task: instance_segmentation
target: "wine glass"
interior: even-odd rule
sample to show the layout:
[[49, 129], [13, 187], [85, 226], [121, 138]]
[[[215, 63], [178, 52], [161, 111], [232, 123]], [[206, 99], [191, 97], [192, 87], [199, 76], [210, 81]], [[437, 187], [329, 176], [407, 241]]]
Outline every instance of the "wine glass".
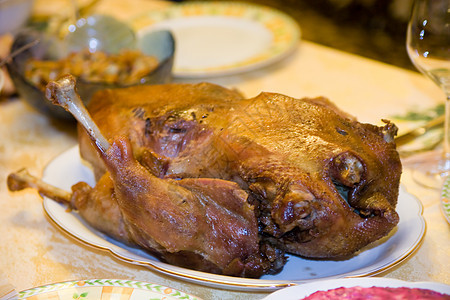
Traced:
[[444, 142], [442, 150], [439, 150], [423, 154], [416, 160], [418, 163], [414, 171], [413, 175], [418, 182], [425, 186], [436, 188], [441, 188], [444, 178], [450, 174], [450, 0], [414, 0], [411, 17], [408, 24], [406, 46], [408, 54], [412, 62], [418, 70], [437, 84], [446, 95], [445, 109]]

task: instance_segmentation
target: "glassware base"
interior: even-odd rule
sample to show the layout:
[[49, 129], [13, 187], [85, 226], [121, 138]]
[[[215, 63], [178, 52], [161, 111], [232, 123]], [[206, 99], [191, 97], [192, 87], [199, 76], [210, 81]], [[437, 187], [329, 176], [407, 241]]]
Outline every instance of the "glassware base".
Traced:
[[441, 150], [434, 151], [429, 151], [414, 155], [403, 160], [403, 166], [412, 170], [412, 177], [415, 182], [424, 187], [440, 190], [446, 177], [450, 175], [450, 155]]

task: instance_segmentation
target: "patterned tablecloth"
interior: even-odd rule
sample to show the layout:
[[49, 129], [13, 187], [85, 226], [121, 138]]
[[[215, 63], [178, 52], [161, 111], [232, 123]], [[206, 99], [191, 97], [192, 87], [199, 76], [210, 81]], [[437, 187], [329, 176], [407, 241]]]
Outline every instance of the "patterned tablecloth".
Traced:
[[[25, 166], [31, 173], [41, 174], [46, 165], [56, 156], [76, 144], [76, 132], [72, 125], [55, 122], [37, 112], [18, 98], [0, 100], [0, 235], [1, 239], [0, 256], [0, 269], [4, 274], [4, 278], [19, 291], [47, 284], [72, 280], [84, 280], [96, 278], [110, 278], [143, 281], [170, 287], [206, 299], [260, 299], [268, 294], [259, 292], [241, 292], [212, 288], [183, 281], [117, 260], [106, 252], [86, 246], [63, 233], [50, 222], [43, 212], [41, 199], [35, 191], [27, 190], [16, 193], [9, 192], [6, 187], [7, 174]], [[252, 97], [263, 91], [279, 92], [297, 98], [308, 96], [326, 96], [344, 110], [358, 117], [360, 121], [381, 124], [381, 119], [401, 113], [408, 109], [421, 109], [433, 106], [443, 101], [444, 96], [432, 82], [415, 73], [303, 41], [292, 55], [280, 62], [258, 70], [233, 76], [212, 78], [208, 81], [239, 90], [247, 97]], [[378, 276], [413, 281], [433, 281], [450, 284], [450, 261], [447, 256], [450, 251], [450, 229], [439, 207], [439, 192], [419, 187], [411, 178], [411, 170], [405, 169], [401, 179], [408, 192], [416, 196], [423, 205], [423, 212], [427, 225], [426, 234], [421, 245], [411, 257]], [[103, 3], [99, 9], [120, 15], [120, 7], [126, 2], [110, 0]], [[177, 81], [198, 83], [198, 79]]]

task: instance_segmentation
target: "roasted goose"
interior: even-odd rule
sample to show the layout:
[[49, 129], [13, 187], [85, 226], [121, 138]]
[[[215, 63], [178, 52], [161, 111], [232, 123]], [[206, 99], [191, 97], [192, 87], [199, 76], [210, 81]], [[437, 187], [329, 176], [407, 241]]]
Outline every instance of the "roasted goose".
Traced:
[[[81, 156], [92, 164], [98, 183], [94, 189], [81, 182], [73, 187], [73, 194], [62, 196], [93, 226], [120, 240], [141, 246], [171, 263], [216, 273], [240, 276], [255, 277], [279, 271], [285, 263], [284, 251], [310, 258], [341, 259], [351, 256], [368, 244], [388, 234], [399, 221], [395, 210], [402, 167], [393, 140], [397, 127], [387, 121], [383, 127], [360, 123], [341, 111], [325, 98], [297, 99], [274, 93], [263, 93], [253, 99], [243, 99], [239, 93], [211, 84], [170, 84], [101, 91], [94, 96], [89, 107], [90, 115], [77, 105], [73, 79], [68, 77], [48, 86], [52, 100], [73, 113], [80, 122], [79, 139]], [[47, 187], [18, 173], [10, 176], [9, 184], [11, 189], [19, 182], [27, 182], [45, 192], [52, 194]]]

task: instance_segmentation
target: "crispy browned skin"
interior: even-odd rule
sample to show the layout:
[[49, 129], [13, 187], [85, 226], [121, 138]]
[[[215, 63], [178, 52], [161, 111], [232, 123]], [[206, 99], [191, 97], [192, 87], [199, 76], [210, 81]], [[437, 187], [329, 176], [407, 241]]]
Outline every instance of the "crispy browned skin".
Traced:
[[[261, 240], [254, 206], [248, 199], [248, 193], [235, 182], [218, 178], [164, 178], [167, 171], [168, 161], [149, 147], [136, 144], [134, 153], [129, 139], [139, 137], [138, 132], [117, 132], [111, 142], [105, 140], [102, 133], [91, 119], [74, 90], [75, 81], [70, 75], [56, 82], [52, 82], [47, 86], [48, 96], [54, 104], [62, 106], [74, 114], [87, 130], [95, 148], [95, 153], [92, 157], [103, 167], [95, 187], [91, 188], [88, 184], [81, 182], [74, 185], [71, 193], [58, 189], [30, 175], [24, 169], [8, 176], [8, 188], [13, 191], [31, 187], [37, 189], [40, 193], [60, 202], [68, 204], [70, 209], [74, 209], [93, 227], [122, 242], [139, 246], [165, 261], [176, 265], [213, 273], [245, 277], [254, 277], [279, 272], [286, 261], [283, 250], [269, 240]], [[111, 119], [111, 124], [123, 129], [116, 121], [129, 122], [139, 130], [139, 120], [118, 117]], [[155, 142], [165, 143], [163, 138]], [[132, 114], [142, 113], [136, 110]], [[120, 135], [129, 133], [129, 137]]]
[[[393, 139], [396, 129], [395, 125], [388, 123], [383, 127], [359, 123], [323, 98], [309, 99], [296, 99], [273, 93], [263, 93], [253, 99], [244, 99], [237, 93], [215, 85], [203, 83], [197, 85], [177, 84], [148, 86], [100, 92], [93, 99], [88, 109], [108, 140], [125, 135], [131, 140], [133, 155], [141, 166], [135, 177], [124, 175], [120, 170], [126, 163], [118, 161], [106, 165], [92, 146], [90, 139], [80, 130], [81, 155], [93, 164], [98, 179], [107, 171], [112, 173], [115, 189], [122, 192], [117, 198], [125, 208], [127, 199], [145, 193], [153, 194], [154, 203], [144, 204], [139, 201], [121, 211], [138, 224], [132, 238], [144, 244], [146, 239], [157, 239], [159, 226], [152, 222], [143, 223], [141, 209], [151, 204], [149, 211], [159, 210], [156, 190], [165, 191], [173, 180], [185, 182], [198, 178], [195, 182], [196, 188], [203, 187], [212, 195], [217, 194], [215, 187], [209, 188], [207, 177], [234, 182], [249, 195], [247, 200], [252, 206], [258, 223], [261, 241], [273, 244], [292, 253], [313, 258], [342, 258], [353, 254], [366, 245], [388, 234], [399, 221], [395, 210], [398, 194], [401, 166]], [[170, 238], [162, 245], [170, 250], [180, 232], [169, 228], [163, 231]], [[155, 177], [155, 184], [140, 191], [140, 178], [144, 178], [144, 170]], [[190, 231], [190, 224], [183, 223], [183, 215], [174, 214], [174, 220], [185, 226], [181, 231]], [[224, 231], [232, 229], [229, 222], [218, 222]], [[206, 243], [202, 238], [197, 237], [187, 243]], [[196, 213], [197, 207], [189, 207], [191, 215]], [[178, 187], [193, 189], [190, 185], [179, 184]]]
[[[179, 180], [168, 179], [164, 180], [153, 175], [134, 158], [128, 138], [117, 138], [107, 152], [105, 160], [108, 171], [101, 179], [108, 178], [110, 193], [107, 197], [113, 196], [117, 202], [129, 238], [133, 243], [150, 251], [168, 262], [198, 270], [245, 277], [258, 277], [270, 271], [271, 266], [267, 258], [262, 256], [259, 248], [258, 227], [254, 214], [254, 207], [247, 202], [247, 194], [234, 182], [210, 178], [190, 178]], [[99, 194], [101, 200], [106, 198]]]
[[108, 169], [93, 188], [84, 182], [80, 182], [72, 186], [72, 194], [54, 187], [31, 175], [25, 170], [21, 170], [8, 176], [7, 183], [10, 191], [17, 191], [29, 187], [37, 189], [41, 194], [68, 205], [70, 209], [76, 210], [91, 226], [122, 242], [143, 248], [166, 262], [180, 266], [213, 273], [245, 277], [260, 277], [261, 275], [280, 271], [285, 262], [284, 252], [278, 250], [269, 243], [260, 241], [254, 207], [247, 202], [247, 193], [234, 182], [211, 178], [190, 178], [178, 180], [170, 179], [166, 180], [155, 177], [134, 158], [128, 138], [116, 138], [103, 157]]

